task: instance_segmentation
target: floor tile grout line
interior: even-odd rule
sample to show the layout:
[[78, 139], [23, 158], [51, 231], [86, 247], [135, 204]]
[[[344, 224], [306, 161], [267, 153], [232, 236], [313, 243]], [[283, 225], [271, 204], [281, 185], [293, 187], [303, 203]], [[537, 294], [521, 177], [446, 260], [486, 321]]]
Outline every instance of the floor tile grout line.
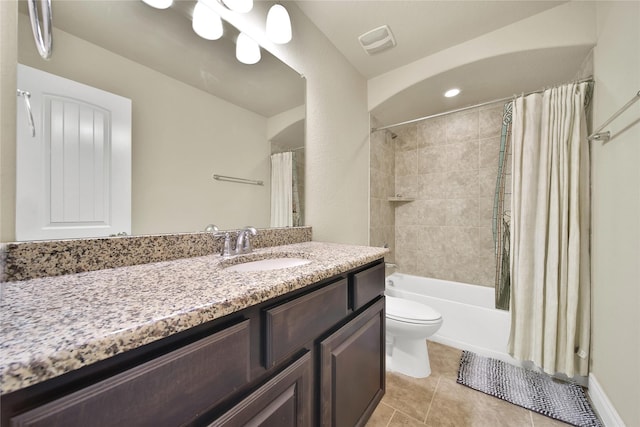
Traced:
[[426, 422], [430, 413], [431, 408], [437, 392], [438, 390], [439, 385], [442, 378], [442, 375], [440, 375], [436, 384], [433, 395], [429, 404], [423, 423], [424, 424], [426, 425]]
[[[394, 408], [396, 412], [398, 412], [405, 416], [422, 424], [425, 424], [417, 418], [399, 409], [396, 409]], [[395, 416], [395, 411], [394, 414]], [[392, 417], [393, 419], [393, 416]]]
[[398, 410], [392, 407], [393, 411], [393, 412], [387, 423], [385, 427], [389, 427], [390, 424], [394, 416], [397, 411]]

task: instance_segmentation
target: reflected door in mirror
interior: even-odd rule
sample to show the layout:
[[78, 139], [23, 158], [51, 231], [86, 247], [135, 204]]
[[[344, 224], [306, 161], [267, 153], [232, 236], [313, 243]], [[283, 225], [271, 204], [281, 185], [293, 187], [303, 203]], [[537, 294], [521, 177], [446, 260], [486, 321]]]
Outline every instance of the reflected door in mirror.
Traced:
[[16, 236], [18, 240], [31, 240], [104, 236], [131, 232], [131, 100], [32, 68], [18, 65], [18, 85], [21, 90], [29, 92], [35, 129], [35, 136], [28, 125], [26, 108], [18, 108], [16, 224]]

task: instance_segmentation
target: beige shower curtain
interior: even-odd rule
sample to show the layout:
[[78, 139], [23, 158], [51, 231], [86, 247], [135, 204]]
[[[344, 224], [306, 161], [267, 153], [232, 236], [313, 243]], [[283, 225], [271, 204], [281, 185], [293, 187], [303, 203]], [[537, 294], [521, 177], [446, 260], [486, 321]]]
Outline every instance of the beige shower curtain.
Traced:
[[508, 351], [517, 359], [532, 361], [549, 374], [563, 373], [570, 377], [588, 374], [590, 323], [589, 210], [589, 153], [586, 124], [585, 99], [588, 83], [566, 85], [516, 99], [514, 104], [512, 132], [513, 190], [512, 196], [511, 269], [512, 286], [511, 299], [512, 325]]

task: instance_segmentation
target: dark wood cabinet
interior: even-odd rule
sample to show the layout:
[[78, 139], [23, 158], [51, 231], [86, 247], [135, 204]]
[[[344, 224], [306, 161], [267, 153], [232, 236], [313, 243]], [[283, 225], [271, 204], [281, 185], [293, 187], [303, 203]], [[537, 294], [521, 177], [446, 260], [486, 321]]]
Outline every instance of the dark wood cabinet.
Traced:
[[45, 427], [128, 426], [157, 426], [159, 418], [166, 425], [181, 425], [188, 416], [194, 417], [210, 408], [229, 394], [249, 382], [249, 319], [238, 324], [107, 379], [11, 418], [11, 426]]
[[330, 284], [316, 291], [266, 310], [265, 335], [266, 358], [265, 365], [268, 369], [293, 352], [298, 351], [310, 338], [318, 336], [343, 319], [348, 313], [348, 284], [346, 279], [341, 279], [334, 283]]
[[362, 307], [378, 296], [384, 294], [385, 280], [385, 266], [383, 262], [362, 271], [354, 273], [352, 279], [352, 291], [353, 309], [356, 310]]
[[380, 260], [370, 264], [163, 339], [27, 388], [1, 396], [1, 427], [148, 426], [260, 426], [264, 427], [357, 426], [364, 424], [384, 393], [384, 263]]
[[321, 397], [320, 402], [321, 426], [350, 427], [364, 425], [384, 394], [385, 388], [385, 370], [384, 297], [379, 297], [376, 303], [320, 343], [320, 379]]
[[307, 352], [283, 371], [222, 416], [208, 426], [211, 427], [229, 427], [242, 426], [281, 427], [286, 426], [307, 427], [312, 425], [312, 383], [313, 379], [312, 360], [312, 352]]

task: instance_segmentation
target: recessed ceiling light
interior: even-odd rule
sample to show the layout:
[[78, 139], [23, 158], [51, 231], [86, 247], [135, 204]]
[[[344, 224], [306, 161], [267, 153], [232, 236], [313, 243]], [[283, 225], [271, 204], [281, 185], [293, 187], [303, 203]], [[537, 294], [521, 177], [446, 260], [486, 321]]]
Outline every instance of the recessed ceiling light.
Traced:
[[169, 8], [172, 4], [174, 0], [143, 0], [144, 3], [148, 4], [148, 5], [158, 9], [165, 9]]
[[449, 90], [444, 93], [444, 96], [449, 98], [457, 96], [460, 92], [460, 89], [456, 88], [454, 88]]

